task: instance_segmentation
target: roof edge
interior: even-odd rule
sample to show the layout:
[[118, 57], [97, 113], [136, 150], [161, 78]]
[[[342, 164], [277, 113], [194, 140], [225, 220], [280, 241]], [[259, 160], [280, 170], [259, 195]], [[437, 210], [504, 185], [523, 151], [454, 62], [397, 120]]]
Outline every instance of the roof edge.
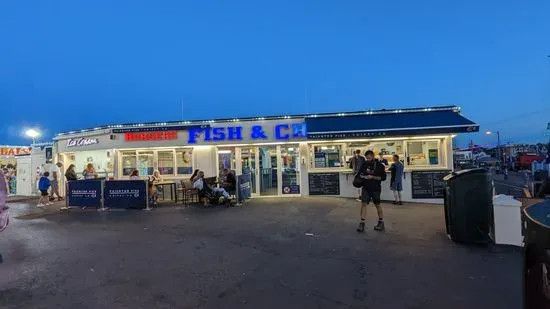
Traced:
[[333, 112], [317, 113], [276, 116], [247, 117], [237, 118], [226, 118], [207, 120], [192, 120], [178, 121], [156, 122], [130, 123], [116, 124], [106, 125], [93, 128], [63, 132], [56, 134], [57, 138], [68, 135], [72, 135], [82, 133], [89, 133], [109, 129], [114, 129], [140, 127], [165, 126], [190, 125], [202, 125], [216, 123], [248, 121], [278, 120], [283, 119], [310, 118], [344, 116], [371, 115], [385, 114], [404, 113], [432, 112], [439, 111], [453, 111], [459, 113], [461, 108], [455, 105], [448, 106], [439, 106], [419, 108], [385, 109], [374, 109], [346, 112]]

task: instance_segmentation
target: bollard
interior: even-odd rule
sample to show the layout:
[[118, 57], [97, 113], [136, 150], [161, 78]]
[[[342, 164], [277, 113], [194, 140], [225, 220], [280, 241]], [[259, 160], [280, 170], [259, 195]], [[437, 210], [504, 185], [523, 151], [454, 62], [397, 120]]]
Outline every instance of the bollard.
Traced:
[[149, 206], [149, 181], [145, 181], [146, 187], [145, 191], [146, 197], [145, 199], [146, 203], [146, 208], [143, 210], [147, 211], [151, 211], [151, 208]]

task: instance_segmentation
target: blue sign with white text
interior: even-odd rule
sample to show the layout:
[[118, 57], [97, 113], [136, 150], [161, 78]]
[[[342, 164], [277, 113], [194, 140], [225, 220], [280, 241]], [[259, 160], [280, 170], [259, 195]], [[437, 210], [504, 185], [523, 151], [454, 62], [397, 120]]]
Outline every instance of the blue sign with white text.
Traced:
[[101, 207], [102, 191], [102, 185], [103, 181], [99, 180], [78, 180], [76, 181], [69, 181], [67, 184], [67, 194], [66, 192], [67, 204], [68, 206], [77, 207], [94, 207], [98, 208]]
[[251, 174], [244, 174], [242, 175], [238, 175], [237, 178], [238, 202], [241, 202], [251, 197]]
[[146, 208], [148, 203], [147, 198], [147, 181], [141, 180], [116, 180], [112, 181], [106, 181], [104, 189], [104, 206], [110, 208]]
[[284, 123], [275, 125], [273, 132], [266, 132], [261, 125], [253, 125], [248, 132], [243, 132], [243, 126], [215, 127], [192, 127], [188, 129], [188, 144], [195, 144], [199, 141], [242, 141], [245, 134], [253, 140], [266, 140], [270, 138], [283, 141], [286, 140], [300, 138], [307, 138], [307, 129], [305, 123], [299, 123], [287, 124]]

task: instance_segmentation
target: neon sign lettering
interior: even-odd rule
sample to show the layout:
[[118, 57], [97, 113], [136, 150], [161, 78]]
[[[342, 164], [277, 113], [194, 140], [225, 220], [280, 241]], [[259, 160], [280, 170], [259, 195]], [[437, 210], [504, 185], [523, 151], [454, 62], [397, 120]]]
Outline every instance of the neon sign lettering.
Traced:
[[96, 138], [79, 138], [75, 139], [69, 139], [67, 142], [67, 147], [84, 146], [99, 144], [99, 140]]
[[[196, 144], [199, 140], [207, 142], [210, 141], [243, 141], [243, 127], [239, 126], [230, 126], [228, 127], [210, 127], [202, 128], [196, 127], [188, 129], [188, 144]], [[275, 125], [272, 135], [275, 140], [286, 140], [300, 138], [307, 138], [307, 131], [305, 123], [296, 123], [292, 124], [279, 124]], [[271, 135], [260, 125], [253, 125], [247, 133], [251, 140], [267, 140]]]
[[146, 141], [169, 140], [176, 140], [177, 138], [177, 131], [159, 131], [155, 132], [151, 132], [131, 133], [125, 133], [125, 141]]

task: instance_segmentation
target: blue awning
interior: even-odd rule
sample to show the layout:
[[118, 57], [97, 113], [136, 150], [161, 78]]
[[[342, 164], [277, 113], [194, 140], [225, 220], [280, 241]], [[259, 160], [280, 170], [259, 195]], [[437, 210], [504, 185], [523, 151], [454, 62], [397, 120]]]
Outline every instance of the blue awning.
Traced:
[[306, 118], [308, 134], [308, 139], [360, 138], [399, 136], [408, 136], [430, 134], [445, 134], [475, 132], [479, 131], [479, 125], [464, 117], [458, 112], [454, 110], [438, 110], [436, 111], [412, 112], [398, 112], [374, 114], [355, 114], [350, 116], [310, 117]]

